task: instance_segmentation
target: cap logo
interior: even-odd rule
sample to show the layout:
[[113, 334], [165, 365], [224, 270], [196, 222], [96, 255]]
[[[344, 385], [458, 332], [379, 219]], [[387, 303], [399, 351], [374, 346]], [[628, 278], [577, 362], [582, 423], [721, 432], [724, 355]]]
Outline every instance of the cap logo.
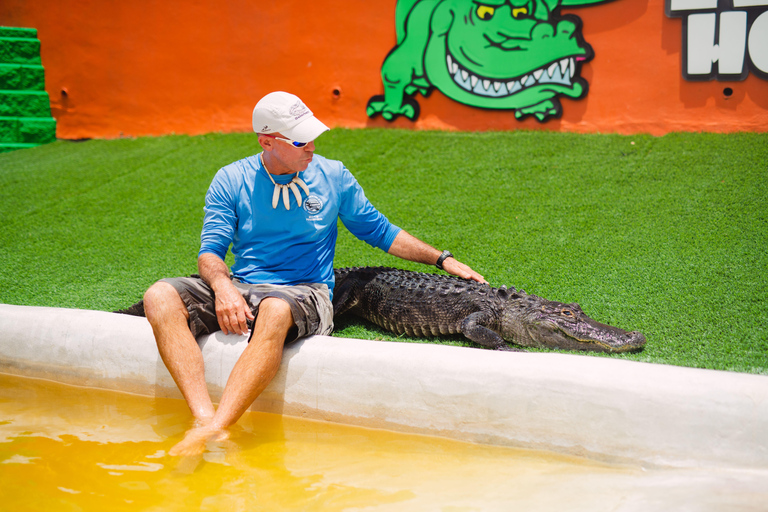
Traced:
[[309, 110], [300, 100], [289, 108], [290, 115], [294, 117], [294, 120], [296, 120], [311, 112]]
[[269, 130], [269, 126], [268, 125], [264, 125], [264, 126], [261, 130], [261, 132], [267, 132]]

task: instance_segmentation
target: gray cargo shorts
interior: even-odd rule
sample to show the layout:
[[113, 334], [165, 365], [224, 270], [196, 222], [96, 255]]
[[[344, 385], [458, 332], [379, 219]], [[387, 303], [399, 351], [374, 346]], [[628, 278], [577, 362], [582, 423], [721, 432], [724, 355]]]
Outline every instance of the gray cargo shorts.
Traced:
[[[248, 284], [232, 278], [233, 285], [239, 290], [250, 307], [255, 318], [258, 314], [260, 302], [267, 297], [275, 297], [283, 300], [289, 304], [295, 324], [288, 333], [285, 342], [290, 343], [300, 338], [316, 334], [329, 335], [333, 328], [333, 308], [328, 287], [324, 284], [279, 285], [263, 284]], [[169, 278], [159, 280], [173, 286], [179, 294], [189, 313], [189, 328], [195, 337], [220, 330], [215, 308], [215, 297], [212, 289], [198, 274], [189, 277]], [[253, 334], [253, 321], [248, 320], [248, 327]]]

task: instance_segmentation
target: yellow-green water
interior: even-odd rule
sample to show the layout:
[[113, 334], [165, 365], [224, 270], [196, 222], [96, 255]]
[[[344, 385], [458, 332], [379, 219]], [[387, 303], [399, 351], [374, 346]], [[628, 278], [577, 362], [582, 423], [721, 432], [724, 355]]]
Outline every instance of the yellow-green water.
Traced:
[[[166, 454], [191, 425], [188, 410], [182, 400], [153, 398], [71, 386], [0, 374], [0, 510], [80, 511], [149, 510], [225, 510], [382, 510], [447, 511], [502, 510], [642, 510], [646, 507], [700, 499], [696, 492], [701, 483], [680, 482], [679, 472], [647, 472], [638, 467], [620, 467], [548, 453], [480, 445], [430, 437], [359, 428], [260, 413], [247, 413], [234, 428], [228, 442], [210, 443], [205, 454], [196, 458], [173, 458]], [[751, 493], [751, 483], [736, 479]]]

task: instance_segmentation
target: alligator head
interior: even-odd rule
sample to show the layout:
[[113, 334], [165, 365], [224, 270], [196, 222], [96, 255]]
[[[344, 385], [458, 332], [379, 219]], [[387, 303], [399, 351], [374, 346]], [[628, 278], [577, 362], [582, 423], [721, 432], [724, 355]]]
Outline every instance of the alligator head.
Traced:
[[[484, 0], [480, 2], [469, 2], [465, 0], [452, 0], [439, 3], [431, 20], [432, 35], [427, 44], [424, 61], [426, 74], [432, 84], [445, 94], [459, 102], [483, 108], [506, 109], [519, 109], [536, 105], [559, 95], [578, 98], [586, 92], [586, 83], [575, 76], [577, 63], [592, 58], [591, 48], [581, 40], [577, 18], [561, 18], [552, 15], [552, 11], [558, 8], [559, 0]], [[555, 112], [543, 111], [541, 119]]]
[[646, 342], [645, 336], [638, 331], [629, 332], [619, 328], [597, 322], [586, 315], [577, 303], [566, 304], [554, 301], [550, 301], [531, 295], [527, 295], [527, 300], [517, 300], [503, 311], [502, 318], [502, 336], [519, 345], [542, 348], [591, 351], [615, 353], [636, 351], [643, 348]]

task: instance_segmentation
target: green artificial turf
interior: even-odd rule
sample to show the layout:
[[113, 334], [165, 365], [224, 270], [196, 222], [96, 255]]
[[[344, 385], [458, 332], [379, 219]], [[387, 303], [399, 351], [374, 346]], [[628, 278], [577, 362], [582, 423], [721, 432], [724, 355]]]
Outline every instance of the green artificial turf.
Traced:
[[[448, 249], [485, 276], [495, 286], [510, 285], [553, 300], [580, 303], [585, 312], [596, 320], [646, 334], [649, 343], [643, 352], [609, 357], [678, 365], [768, 374], [768, 312], [768, 134], [671, 134], [664, 137], [572, 134], [531, 131], [468, 133], [336, 129], [319, 138], [317, 153], [344, 161], [366, 190], [368, 197], [391, 221], [440, 249]], [[0, 257], [0, 303], [112, 310], [134, 303], [157, 278], [195, 273], [205, 192], [217, 168], [260, 150], [253, 134], [193, 136], [60, 142], [0, 155]], [[341, 228], [335, 266], [387, 265], [416, 270], [437, 271], [373, 250]], [[336, 334], [351, 337], [410, 341], [356, 320], [342, 319]], [[456, 336], [439, 342], [462, 344]]]

